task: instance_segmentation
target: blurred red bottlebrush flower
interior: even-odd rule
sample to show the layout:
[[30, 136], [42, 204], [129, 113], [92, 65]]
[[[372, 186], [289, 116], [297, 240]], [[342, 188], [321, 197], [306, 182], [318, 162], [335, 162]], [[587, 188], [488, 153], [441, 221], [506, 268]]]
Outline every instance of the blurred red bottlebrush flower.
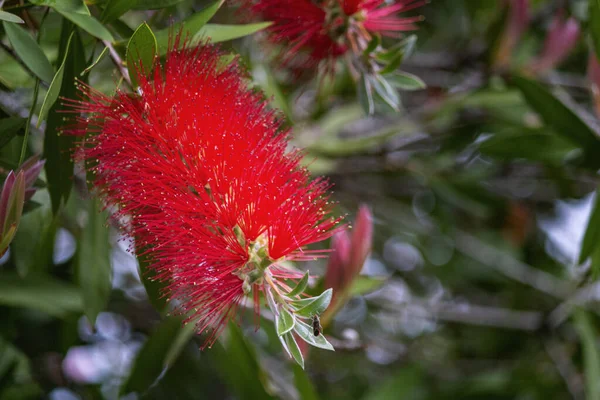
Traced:
[[336, 59], [350, 50], [358, 54], [365, 48], [374, 33], [379, 33], [385, 36], [398, 36], [401, 32], [415, 30], [415, 23], [422, 17], [402, 17], [397, 14], [408, 11], [426, 4], [427, 0], [397, 0], [391, 3], [383, 0], [243, 0], [253, 14], [259, 18], [274, 22], [267, 30], [269, 40], [273, 43], [282, 45], [282, 65], [300, 69], [311, 69], [321, 63], [325, 63], [325, 68], [329, 73], [333, 70]]
[[236, 61], [224, 67], [220, 61], [224, 53], [215, 46], [181, 47], [177, 37], [167, 56], [164, 67], [157, 60], [151, 80], [138, 73], [139, 90], [136, 94], [118, 92], [112, 99], [88, 87], [81, 87], [85, 100], [68, 102], [71, 112], [84, 113], [71, 133], [81, 135], [92, 133], [82, 146], [83, 159], [94, 162], [89, 169], [95, 176], [94, 186], [117, 211], [116, 217], [129, 221], [130, 233], [135, 237], [137, 250], [149, 253], [157, 279], [168, 283], [167, 296], [179, 301], [181, 311], [188, 315], [188, 321], [195, 321], [200, 332], [213, 329], [205, 344], [211, 345], [225, 324], [232, 318], [245, 295], [253, 291], [256, 313], [259, 309], [259, 292], [268, 289], [279, 293], [287, 287], [282, 280], [302, 276], [280, 266], [279, 261], [312, 259], [319, 254], [302, 249], [305, 245], [325, 239], [332, 235], [338, 220], [329, 216], [330, 208], [327, 195], [328, 183], [320, 178], [310, 181], [308, 171], [299, 165], [302, 155], [298, 150], [286, 152], [290, 135], [288, 131], [279, 132], [280, 125], [273, 111], [269, 111], [263, 98], [246, 87], [243, 74]]
[[561, 63], [570, 53], [580, 37], [580, 29], [579, 24], [576, 19], [572, 17], [565, 19], [561, 12], [553, 18], [550, 28], [546, 36], [542, 53], [527, 68], [535, 74], [541, 74]]

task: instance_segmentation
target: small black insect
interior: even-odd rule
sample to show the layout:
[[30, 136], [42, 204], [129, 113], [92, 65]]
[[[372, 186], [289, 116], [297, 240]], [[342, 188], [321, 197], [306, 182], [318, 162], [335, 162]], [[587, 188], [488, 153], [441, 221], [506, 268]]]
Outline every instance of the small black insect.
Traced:
[[314, 336], [319, 336], [321, 333], [323, 328], [321, 327], [319, 316], [315, 314], [312, 319], [312, 323], [313, 331]]

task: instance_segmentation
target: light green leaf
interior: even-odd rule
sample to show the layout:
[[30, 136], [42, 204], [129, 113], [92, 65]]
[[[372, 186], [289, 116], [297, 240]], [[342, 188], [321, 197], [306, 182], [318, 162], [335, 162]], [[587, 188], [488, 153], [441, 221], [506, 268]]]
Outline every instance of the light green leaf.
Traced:
[[37, 77], [46, 82], [51, 82], [54, 75], [54, 69], [38, 44], [26, 30], [16, 24], [4, 21], [3, 26], [7, 36], [15, 52], [23, 62]]
[[393, 86], [399, 89], [404, 90], [410, 91], [419, 90], [426, 88], [426, 84], [417, 76], [406, 72], [398, 71], [391, 74], [384, 75], [384, 78]]
[[130, 39], [127, 48], [127, 52], [126, 56], [129, 73], [133, 86], [137, 87], [137, 78], [138, 74], [150, 75], [152, 69], [158, 46], [157, 41], [150, 27], [145, 22], [139, 26]]
[[0, 20], [1, 20], [14, 23], [24, 23], [24, 21], [18, 16], [14, 14], [6, 12], [7, 11], [0, 10]]
[[289, 334], [284, 335], [284, 339], [291, 354], [293, 358], [302, 369], [304, 369], [304, 359], [299, 347], [294, 337], [291, 333], [287, 333]]
[[373, 97], [373, 90], [372, 85], [366, 74], [362, 74], [359, 80], [357, 88], [357, 93], [359, 102], [365, 113], [369, 115], [373, 114], [375, 110], [375, 103]]
[[584, 311], [578, 311], [573, 315], [575, 325], [581, 340], [586, 386], [586, 399], [591, 400], [600, 400], [600, 380], [597, 378], [600, 377], [600, 356], [597, 345], [597, 333], [588, 314]]
[[82, 75], [86, 74], [87, 73], [99, 63], [105, 55], [106, 54], [108, 53], [109, 49], [108, 47], [104, 47], [103, 49], [94, 62], [87, 67], [81, 74]]
[[304, 341], [313, 346], [327, 350], [335, 351], [333, 347], [327, 340], [323, 334], [319, 334], [318, 336], [315, 336], [312, 328], [304, 322], [297, 320], [295, 325], [294, 330]]
[[32, 309], [40, 311], [59, 318], [65, 317], [74, 312], [81, 312], [83, 307], [81, 294], [78, 288], [72, 285], [61, 282], [48, 277], [21, 279], [14, 275], [6, 273], [0, 274], [0, 304], [7, 306]]
[[206, 24], [194, 37], [194, 41], [199, 41], [206, 38], [210, 38], [211, 43], [215, 43], [227, 41], [247, 36], [260, 31], [270, 26], [273, 22], [262, 22], [253, 24], [237, 25], [211, 24]]
[[596, 191], [594, 206], [589, 218], [579, 257], [579, 263], [583, 263], [593, 252], [595, 248], [600, 247], [600, 190]]
[[294, 374], [294, 385], [298, 391], [300, 396], [300, 400], [318, 400], [319, 398], [317, 391], [315, 387], [311, 381], [307, 373], [298, 365], [294, 365], [292, 369]]
[[92, 16], [74, 12], [70, 12], [58, 10], [63, 16], [93, 36], [105, 41], [112, 42], [114, 41], [112, 34], [97, 20]]
[[294, 328], [295, 321], [294, 317], [286, 308], [281, 308], [278, 316], [276, 316], [276, 320], [277, 334], [281, 336], [289, 332]]
[[365, 276], [357, 276], [353, 281], [349, 291], [349, 295], [352, 296], [363, 295], [371, 292], [375, 290], [381, 286], [385, 282], [385, 278], [377, 278]]
[[332, 289], [330, 288], [325, 291], [319, 296], [300, 300], [292, 301], [291, 304], [296, 310], [295, 313], [301, 316], [306, 317], [310, 317], [321, 314], [328, 306], [331, 300], [332, 296]]
[[205, 8], [183, 21], [174, 25], [172, 28], [168, 28], [157, 31], [155, 35], [159, 48], [159, 53], [162, 57], [167, 51], [171, 32], [181, 32], [182, 38], [192, 37], [212, 18], [224, 2], [224, 0], [219, 0], [213, 2]]
[[111, 282], [112, 270], [110, 262], [110, 255], [109, 232], [106, 224], [107, 216], [105, 212], [101, 212], [101, 205], [96, 198], [89, 201], [87, 224], [81, 232], [77, 254], [77, 278], [82, 291], [84, 303], [84, 311], [89, 321], [93, 325], [98, 314], [106, 308], [111, 292]]
[[293, 297], [298, 295], [304, 292], [307, 286], [309, 279], [309, 272], [307, 271], [302, 278], [298, 283], [287, 295], [289, 297]]
[[53, 78], [48, 90], [45, 95], [43, 103], [39, 113], [38, 120], [36, 125], [39, 129], [40, 124], [45, 118], [50, 109], [54, 104], [58, 98], [62, 85], [64, 73], [65, 62], [66, 62], [69, 49], [73, 35], [73, 32], [69, 37], [66, 47], [66, 53], [59, 68]]

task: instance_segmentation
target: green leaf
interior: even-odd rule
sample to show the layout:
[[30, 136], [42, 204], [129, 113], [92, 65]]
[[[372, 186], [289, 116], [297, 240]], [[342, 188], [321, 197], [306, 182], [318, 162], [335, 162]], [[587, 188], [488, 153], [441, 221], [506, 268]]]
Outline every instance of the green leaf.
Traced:
[[14, 14], [6, 12], [7, 11], [0, 10], [0, 20], [15, 23], [19, 23], [21, 24], [25, 22], [18, 16]]
[[294, 337], [291, 333], [289, 333], [284, 336], [284, 339], [289, 350], [293, 358], [302, 369], [304, 368], [304, 359], [299, 347]]
[[276, 318], [277, 335], [281, 336], [289, 332], [294, 328], [295, 320], [294, 316], [285, 308], [280, 308], [278, 317], [277, 315]]
[[308, 375], [303, 368], [298, 365], [294, 365], [292, 369], [294, 374], [294, 385], [298, 391], [300, 396], [300, 400], [318, 400], [319, 398], [318, 394], [316, 389], [312, 383]]
[[58, 11], [72, 12], [87, 15], [89, 16], [90, 14], [89, 10], [83, 0], [32, 0], [31, 2], [37, 5], [42, 6], [47, 6], [52, 8]]
[[55, 103], [58, 98], [62, 85], [64, 73], [65, 63], [67, 59], [68, 51], [72, 39], [73, 33], [69, 37], [66, 47], [67, 51], [59, 68], [54, 76], [46, 94], [41, 108], [39, 113], [38, 120], [36, 125], [38, 128], [47, 115], [50, 109]]
[[138, 3], [133, 8], [137, 10], [152, 10], [165, 8], [173, 6], [179, 4], [185, 0], [143, 0]]
[[587, 226], [583, 240], [579, 258], [579, 264], [583, 263], [593, 252], [596, 247], [600, 247], [600, 189], [597, 189], [595, 196], [595, 200], [593, 208], [589, 218]]
[[88, 66], [84, 71], [82, 71], [81, 75], [83, 75], [87, 73], [99, 63], [105, 55], [106, 54], [108, 53], [109, 49], [108, 47], [104, 47], [100, 54], [98, 56], [93, 63]]
[[566, 106], [547, 89], [539, 83], [523, 77], [515, 76], [512, 82], [521, 92], [527, 102], [535, 112], [539, 114], [545, 123], [545, 124], [554, 129], [555, 132], [571, 142], [580, 146], [584, 151], [586, 155], [586, 165], [596, 168], [600, 167], [600, 141], [595, 132], [574, 112]]
[[377, 278], [365, 276], [357, 276], [353, 281], [349, 291], [349, 296], [355, 296], [362, 295], [370, 293], [380, 287], [385, 282], [385, 278]]
[[145, 22], [139, 26], [130, 39], [127, 46], [127, 52], [126, 56], [129, 73], [133, 86], [137, 87], [137, 77], [140, 73], [148, 76], [151, 73], [158, 47], [156, 38], [149, 26]]
[[[100, 18], [101, 22], [106, 23], [110, 23], [117, 20], [124, 14], [128, 11], [135, 8], [138, 4], [139, 0], [108, 0], [105, 6]], [[146, 1], [142, 1], [142, 3], [146, 4]]]
[[307, 271], [302, 278], [297, 284], [287, 295], [289, 297], [293, 297], [298, 295], [304, 292], [307, 286], [309, 279], [309, 272]]
[[81, 312], [83, 307], [82, 303], [81, 294], [78, 288], [73, 285], [64, 283], [49, 277], [21, 279], [15, 275], [6, 273], [0, 274], [0, 304], [6, 306], [33, 309], [40, 311], [59, 318], [65, 317], [74, 312]]
[[387, 105], [394, 110], [397, 111], [399, 110], [400, 102], [399, 96], [395, 88], [390, 85], [381, 75], [376, 75], [371, 78], [372, 85], [375, 91], [380, 97], [384, 102]]
[[54, 73], [54, 69], [38, 44], [26, 30], [15, 24], [7, 22], [2, 22], [3, 26], [7, 36], [15, 52], [27, 67], [38, 77], [44, 81], [49, 82], [53, 79]]
[[63, 16], [93, 36], [105, 41], [112, 42], [114, 41], [112, 34], [97, 20], [92, 16], [79, 13], [58, 10]]
[[600, 356], [596, 342], [597, 333], [588, 314], [583, 311], [577, 311], [573, 316], [575, 325], [580, 337], [583, 357], [586, 386], [586, 399], [591, 400], [600, 400], [600, 380], [597, 378], [600, 377]]
[[205, 8], [183, 21], [174, 25], [173, 27], [160, 30], [154, 33], [159, 47], [159, 53], [161, 56], [165, 54], [168, 48], [170, 33], [173, 32], [180, 32], [181, 30], [182, 37], [191, 37], [195, 35], [215, 14], [224, 2], [224, 0], [219, 0], [213, 2]]
[[140, 278], [148, 296], [149, 301], [158, 312], [164, 313], [168, 305], [167, 299], [162, 295], [164, 288], [167, 284], [165, 282], [155, 279], [155, 272], [150, 268], [151, 258], [148, 254], [146, 254], [140, 249], [136, 249], [136, 257], [138, 261]]
[[[71, 153], [74, 147], [74, 137], [70, 135], [60, 135], [60, 129], [72, 122], [67, 119], [75, 117], [58, 112], [60, 106], [56, 101], [49, 111], [46, 125], [44, 145], [44, 156], [46, 160], [45, 169], [48, 187], [52, 203], [53, 213], [57, 212], [63, 202], [68, 199], [72, 187], [73, 163]], [[63, 20], [59, 51], [59, 60], [65, 57], [63, 78], [59, 96], [74, 99], [78, 95], [75, 86], [75, 79], [85, 68], [85, 62], [84, 51], [80, 36], [76, 29], [74, 33], [67, 52], [67, 45], [71, 36], [72, 26], [70, 22]]]
[[409, 91], [420, 90], [426, 88], [426, 84], [420, 78], [415, 75], [406, 72], [400, 71], [393, 72], [395, 73], [385, 75], [384, 78], [393, 86], [399, 89]]
[[306, 317], [310, 317], [321, 314], [328, 306], [331, 300], [332, 296], [332, 288], [325, 290], [320, 296], [299, 300], [293, 301], [291, 302], [292, 306], [296, 309], [295, 313], [301, 316]]
[[9, 143], [24, 127], [27, 119], [18, 117], [7, 117], [9, 118], [0, 119], [0, 149]]
[[319, 334], [318, 336], [315, 336], [312, 327], [301, 321], [297, 320], [295, 325], [294, 330], [304, 341], [313, 346], [327, 350], [335, 351], [333, 347], [327, 340], [323, 334]]
[[168, 357], [173, 343], [173, 339], [179, 335], [182, 328], [182, 318], [168, 317], [163, 320], [156, 328], [140, 350], [134, 362], [129, 376], [121, 388], [121, 394], [126, 394], [132, 392], [144, 393], [159, 379], [164, 370], [168, 367], [165, 361]]
[[588, 24], [593, 46], [595, 53], [596, 57], [600, 60], [600, 0], [589, 0], [589, 16], [590, 20]]
[[227, 41], [247, 36], [260, 31], [270, 26], [273, 22], [262, 22], [253, 24], [237, 25], [211, 24], [206, 24], [194, 37], [195, 42], [206, 38], [210, 38], [211, 43], [215, 43]]
[[357, 91], [358, 97], [359, 102], [365, 113], [369, 115], [373, 114], [375, 110], [375, 105], [373, 97], [373, 91], [371, 83], [366, 74], [362, 74], [360, 79], [358, 83]]
[[179, 332], [173, 341], [164, 361], [165, 366], [171, 367], [177, 360], [184, 348], [191, 339], [196, 333], [197, 327], [193, 321], [185, 324]]
[[82, 291], [84, 303], [84, 311], [90, 323], [94, 326], [97, 315], [106, 308], [111, 292], [111, 282], [112, 271], [110, 261], [109, 229], [106, 225], [107, 215], [101, 211], [101, 205], [97, 199], [91, 199], [89, 202], [87, 223], [81, 233], [77, 253], [77, 278]]

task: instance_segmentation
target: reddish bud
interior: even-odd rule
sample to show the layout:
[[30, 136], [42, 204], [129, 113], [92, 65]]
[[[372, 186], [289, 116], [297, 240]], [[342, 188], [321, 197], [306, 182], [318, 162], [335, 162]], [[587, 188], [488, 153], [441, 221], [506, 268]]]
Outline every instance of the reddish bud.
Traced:
[[553, 68], [562, 62], [570, 53], [580, 36], [580, 27], [578, 21], [571, 17], [565, 20], [561, 14], [557, 14], [553, 19], [551, 23], [550, 28], [546, 37], [543, 50], [539, 57], [527, 68], [535, 74], [540, 74], [548, 70]]
[[4, 254], [13, 238], [19, 225], [25, 199], [25, 174], [22, 170], [15, 175], [12, 170], [8, 175], [4, 183], [0, 197], [0, 226], [2, 229], [0, 233], [0, 256]]

